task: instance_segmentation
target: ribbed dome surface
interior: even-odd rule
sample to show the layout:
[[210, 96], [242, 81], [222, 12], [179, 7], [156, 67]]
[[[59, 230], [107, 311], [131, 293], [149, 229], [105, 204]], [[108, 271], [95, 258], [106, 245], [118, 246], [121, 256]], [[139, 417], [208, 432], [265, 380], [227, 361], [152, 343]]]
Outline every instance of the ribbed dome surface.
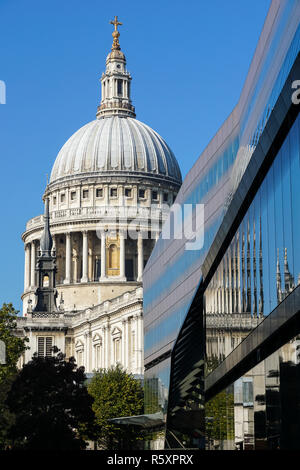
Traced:
[[62, 178], [78, 175], [105, 174], [112, 173], [116, 175], [120, 172], [143, 174], [160, 175], [180, 184], [182, 180], [178, 164], [174, 155], [164, 140], [153, 130], [148, 126], [134, 118], [117, 116], [112, 116], [92, 121], [81, 128], [67, 141], [59, 152], [52, 170], [50, 184]]

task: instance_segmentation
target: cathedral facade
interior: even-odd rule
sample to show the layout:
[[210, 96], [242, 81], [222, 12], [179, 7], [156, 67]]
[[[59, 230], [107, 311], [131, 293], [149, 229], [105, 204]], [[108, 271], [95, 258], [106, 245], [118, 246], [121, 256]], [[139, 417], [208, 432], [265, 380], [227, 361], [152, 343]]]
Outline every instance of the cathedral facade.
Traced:
[[143, 374], [143, 293], [142, 284], [143, 270], [181, 185], [181, 173], [174, 155], [164, 140], [150, 127], [136, 119], [135, 110], [131, 100], [131, 76], [126, 68], [126, 60], [119, 43], [118, 20], [115, 16], [112, 48], [106, 60], [106, 69], [101, 78], [102, 96], [95, 120], [85, 125], [72, 135], [59, 152], [43, 197], [45, 204], [45, 214], [29, 220], [22, 238], [25, 246], [25, 268], [23, 302], [23, 316], [19, 320], [19, 331], [28, 337], [30, 349], [25, 352], [24, 362], [28, 361], [36, 351], [40, 355], [51, 354], [51, 347], [55, 345], [69, 357], [74, 356], [79, 366], [84, 366], [87, 373], [119, 363], [129, 372], [138, 375]]

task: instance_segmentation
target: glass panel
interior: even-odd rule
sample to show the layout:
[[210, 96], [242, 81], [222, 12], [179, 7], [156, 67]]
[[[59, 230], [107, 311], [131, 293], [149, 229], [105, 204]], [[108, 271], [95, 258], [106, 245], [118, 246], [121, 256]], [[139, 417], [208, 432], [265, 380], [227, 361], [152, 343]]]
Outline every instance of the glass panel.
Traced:
[[261, 185], [220, 263], [205, 292], [207, 339], [207, 374], [219, 364], [257, 325], [265, 316], [270, 314], [277, 306], [299, 283], [300, 254], [296, 248], [300, 235], [299, 194], [298, 190], [299, 182], [299, 126], [300, 118], [298, 118], [287, 137]]
[[299, 352], [300, 336], [297, 336], [290, 341], [235, 382], [208, 402], [205, 407], [205, 422], [207, 439], [206, 448], [210, 450], [236, 449], [241, 450], [263, 450], [282, 449], [292, 450], [300, 449], [300, 375]]

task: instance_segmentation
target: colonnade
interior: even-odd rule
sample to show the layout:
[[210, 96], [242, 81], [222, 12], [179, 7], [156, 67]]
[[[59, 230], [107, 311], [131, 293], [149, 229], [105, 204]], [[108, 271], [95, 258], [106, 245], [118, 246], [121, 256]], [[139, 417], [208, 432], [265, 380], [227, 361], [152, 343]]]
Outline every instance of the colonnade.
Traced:
[[[126, 232], [121, 230], [118, 232], [119, 256], [119, 261], [118, 266], [119, 272], [119, 276], [109, 276], [107, 273], [108, 269], [107, 262], [107, 241], [108, 233], [104, 231], [101, 232], [101, 254], [100, 258], [101, 266], [101, 273], [99, 281], [105, 281], [113, 279], [126, 281], [125, 264], [125, 258], [126, 252], [125, 248]], [[31, 242], [25, 244], [25, 259], [24, 290], [25, 292], [36, 288], [36, 266], [37, 250], [38, 244], [36, 239]], [[65, 232], [65, 261], [64, 284], [71, 284], [72, 280], [72, 232]], [[88, 230], [82, 230], [82, 272], [81, 283], [86, 283], [90, 281], [89, 276], [89, 255]], [[137, 281], [142, 282], [144, 263], [144, 240], [143, 232], [138, 232], [137, 239]], [[55, 250], [55, 246], [52, 248]]]

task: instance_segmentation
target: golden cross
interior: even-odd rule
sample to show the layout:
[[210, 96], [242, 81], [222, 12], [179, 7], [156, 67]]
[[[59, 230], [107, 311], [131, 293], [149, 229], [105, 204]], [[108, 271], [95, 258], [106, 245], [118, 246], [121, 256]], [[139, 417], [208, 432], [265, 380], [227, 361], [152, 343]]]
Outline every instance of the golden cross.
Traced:
[[118, 25], [122, 25], [124, 23], [118, 22], [118, 18], [116, 15], [114, 21], [110, 21], [110, 24], [113, 24], [115, 28], [115, 29], [113, 30], [118, 31]]

